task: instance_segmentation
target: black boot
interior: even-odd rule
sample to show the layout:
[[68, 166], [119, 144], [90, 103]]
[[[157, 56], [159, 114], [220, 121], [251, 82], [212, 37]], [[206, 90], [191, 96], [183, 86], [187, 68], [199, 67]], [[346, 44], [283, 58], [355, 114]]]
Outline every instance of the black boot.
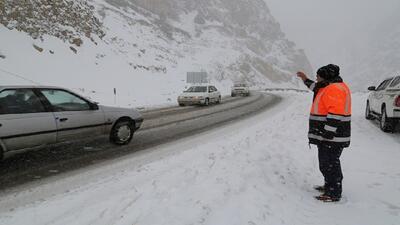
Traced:
[[325, 185], [317, 185], [313, 187], [314, 189], [322, 193], [325, 193], [326, 187], [325, 189]]
[[322, 194], [318, 196], [315, 196], [316, 199], [324, 202], [336, 202], [340, 201], [341, 197], [338, 196], [338, 197], [331, 196], [326, 194]]

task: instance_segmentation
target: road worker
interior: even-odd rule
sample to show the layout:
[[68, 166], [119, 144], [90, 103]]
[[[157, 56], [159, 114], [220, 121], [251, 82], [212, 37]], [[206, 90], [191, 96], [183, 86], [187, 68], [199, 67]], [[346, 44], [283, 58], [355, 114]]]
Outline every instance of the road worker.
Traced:
[[322, 193], [316, 199], [326, 202], [333, 202], [340, 201], [342, 194], [342, 183], [343, 177], [340, 160], [343, 149], [349, 147], [351, 134], [351, 93], [349, 87], [345, 84], [340, 76], [340, 68], [336, 65], [330, 64], [317, 70], [317, 82], [308, 79], [307, 75], [302, 72], [298, 72], [297, 76], [302, 79], [305, 85], [314, 92], [313, 102], [309, 120], [309, 134], [308, 132], [309, 143], [317, 146], [318, 150], [319, 168], [324, 178], [324, 185], [313, 187]]

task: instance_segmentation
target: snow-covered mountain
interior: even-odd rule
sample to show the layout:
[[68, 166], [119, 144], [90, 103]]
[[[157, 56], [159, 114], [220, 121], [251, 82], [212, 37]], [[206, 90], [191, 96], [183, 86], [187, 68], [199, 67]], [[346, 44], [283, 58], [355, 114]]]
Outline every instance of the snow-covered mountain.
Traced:
[[233, 81], [244, 80], [257, 87], [298, 85], [298, 81], [293, 75], [295, 71], [300, 69], [310, 72], [311, 68], [307, 58], [302, 50], [297, 50], [294, 43], [286, 39], [278, 24], [272, 16], [264, 0], [168, 0], [95, 0], [85, 1], [57, 0], [53, 1], [41, 0], [15, 1], [7, 0], [0, 2], [0, 67], [1, 83], [12, 83], [21, 82], [21, 76], [37, 83], [64, 86], [80, 90], [86, 94], [95, 96], [102, 95], [101, 99], [109, 99], [108, 103], [113, 102], [112, 90], [117, 87], [119, 104], [130, 105], [162, 103], [174, 100], [186, 85], [186, 72], [197, 71], [208, 72], [210, 81], [214, 83], [226, 94]]
[[380, 25], [368, 38], [361, 48], [356, 51], [357, 53], [348, 62], [354, 62], [349, 64], [349, 69], [351, 72], [351, 83], [355, 90], [363, 90], [365, 91], [368, 86], [377, 85], [386, 78], [400, 75], [400, 25], [398, 22], [400, 18], [399, 14], [395, 14], [390, 16], [384, 21]]

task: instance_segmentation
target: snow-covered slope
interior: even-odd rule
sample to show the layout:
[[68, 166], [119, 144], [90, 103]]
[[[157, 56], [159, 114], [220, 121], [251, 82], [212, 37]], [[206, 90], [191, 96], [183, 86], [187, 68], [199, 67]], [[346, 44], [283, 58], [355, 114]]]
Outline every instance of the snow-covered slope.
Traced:
[[358, 47], [355, 51], [358, 52], [348, 59], [349, 65], [349, 71], [351, 72], [350, 81], [355, 90], [366, 90], [368, 86], [376, 85], [376, 86], [386, 78], [400, 75], [400, 17], [397, 10], [396, 14], [392, 15], [388, 15], [387, 19], [381, 23], [379, 27], [368, 37], [366, 42], [362, 42], [363, 45]]
[[[286, 39], [278, 24], [271, 15], [266, 4], [261, 0], [208, 0], [204, 1], [186, 0], [104, 0], [78, 1], [64, 0], [48, 1], [44, 0], [14, 1], [9, 0], [0, 2], [0, 70], [1, 83], [29, 83], [33, 81], [40, 84], [65, 86], [77, 90], [107, 104], [114, 103], [113, 88], [117, 88], [117, 104], [134, 106], [173, 102], [185, 86], [186, 72], [197, 71], [208, 71], [210, 80], [226, 94], [234, 80], [245, 80], [257, 87], [274, 86], [292, 86], [299, 83], [293, 76], [295, 71], [301, 69], [310, 72], [311, 68], [303, 51], [296, 49], [294, 44]], [[15, 78], [20, 75], [31, 81]]]
[[143, 225], [164, 224], [183, 225], [187, 224], [232, 225], [254, 224], [321, 225], [352, 225], [356, 224], [371, 225], [396, 225], [400, 220], [400, 197], [399, 134], [387, 134], [380, 131], [378, 125], [364, 119], [363, 108], [366, 95], [354, 95], [353, 132], [351, 147], [342, 153], [342, 162], [344, 177], [344, 189], [342, 202], [336, 203], [322, 203], [312, 197], [318, 193], [312, 189], [313, 185], [322, 183], [322, 178], [318, 170], [317, 153], [315, 147], [309, 150], [307, 142], [307, 125], [311, 94], [283, 93], [284, 100], [277, 107], [256, 116], [231, 125], [174, 143], [136, 153], [132, 158], [120, 159], [70, 174], [65, 177], [58, 177], [0, 196], [0, 224], [78, 224], [82, 225], [87, 224], [139, 224]]

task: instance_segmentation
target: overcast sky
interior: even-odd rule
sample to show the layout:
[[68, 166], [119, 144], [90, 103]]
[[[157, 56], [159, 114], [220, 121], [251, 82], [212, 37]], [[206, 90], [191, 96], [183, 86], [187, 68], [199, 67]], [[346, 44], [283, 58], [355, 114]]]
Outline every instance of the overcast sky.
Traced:
[[346, 64], [350, 60], [356, 49], [362, 48], [368, 38], [382, 21], [400, 7], [400, 0], [265, 0], [267, 3], [273, 15], [281, 25], [282, 30], [286, 33], [288, 39], [295, 42], [299, 48], [305, 49], [307, 55], [314, 69], [318, 68], [329, 63]]

